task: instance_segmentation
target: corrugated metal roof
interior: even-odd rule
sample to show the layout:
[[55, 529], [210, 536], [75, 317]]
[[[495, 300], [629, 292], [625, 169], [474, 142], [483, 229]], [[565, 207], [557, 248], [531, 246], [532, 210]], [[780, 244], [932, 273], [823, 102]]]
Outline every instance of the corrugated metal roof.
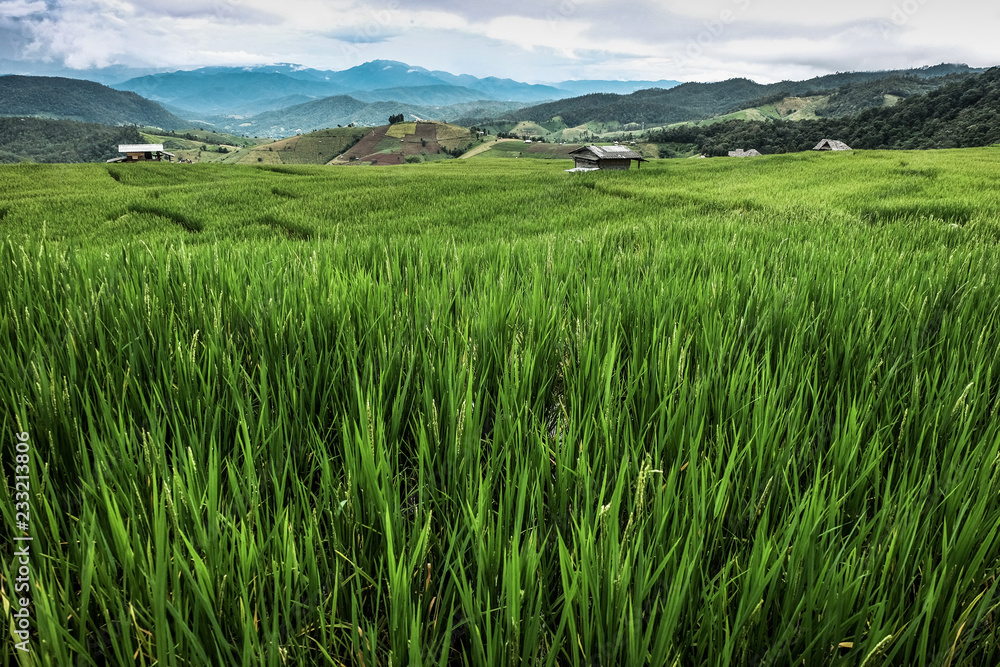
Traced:
[[630, 159], [645, 160], [640, 154], [635, 152], [624, 146], [601, 146], [592, 145], [582, 147], [571, 152], [570, 155], [582, 154], [588, 152], [599, 159]]
[[845, 143], [838, 140], [823, 139], [813, 150], [853, 150]]
[[163, 151], [165, 145], [161, 144], [133, 144], [131, 145], [128, 144], [124, 145], [119, 145], [119, 153], [146, 152], [152, 152]]

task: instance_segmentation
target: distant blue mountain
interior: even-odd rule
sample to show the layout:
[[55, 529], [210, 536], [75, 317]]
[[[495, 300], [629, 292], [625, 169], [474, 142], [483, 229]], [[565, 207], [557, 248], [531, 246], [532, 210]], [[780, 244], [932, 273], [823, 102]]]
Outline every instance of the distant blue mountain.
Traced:
[[115, 89], [135, 92], [149, 99], [200, 114], [227, 115], [247, 115], [284, 108], [290, 104], [346, 94], [367, 102], [390, 101], [435, 106], [480, 101], [494, 101], [534, 103], [557, 100], [593, 92], [629, 93], [645, 87], [671, 87], [678, 82], [571, 81], [547, 85], [523, 83], [510, 79], [457, 75], [442, 71], [432, 71], [397, 61], [376, 60], [342, 71], [317, 70], [286, 63], [247, 67], [212, 67], [137, 77], [114, 85]]
[[266, 109], [268, 101], [303, 96], [309, 100], [341, 94], [347, 91], [328, 81], [300, 79], [282, 73], [247, 71], [218, 68], [211, 69], [150, 75], [132, 79], [111, 87], [116, 89], [134, 92], [148, 99], [201, 113], [223, 114], [228, 113], [237, 114]]

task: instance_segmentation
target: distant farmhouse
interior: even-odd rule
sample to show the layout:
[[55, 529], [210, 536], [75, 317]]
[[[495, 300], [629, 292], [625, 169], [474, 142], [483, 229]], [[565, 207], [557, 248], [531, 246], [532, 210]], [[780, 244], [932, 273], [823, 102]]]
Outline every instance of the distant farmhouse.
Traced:
[[846, 143], [836, 140], [823, 139], [813, 150], [820, 151], [846, 151], [853, 150]]
[[125, 145], [119, 145], [119, 153], [123, 154], [122, 156], [108, 160], [107, 163], [126, 162], [157, 161], [165, 161], [172, 162], [175, 157], [173, 153], [165, 152], [163, 144], [127, 144]]
[[632, 160], [637, 161], [641, 169], [641, 163], [648, 161], [638, 153], [623, 146], [601, 146], [592, 145], [579, 148], [569, 153], [575, 160], [575, 168], [567, 171], [589, 171], [601, 169], [622, 170], [630, 170]]
[[738, 150], [728, 152], [728, 157], [758, 157], [763, 155], [755, 149], [750, 149], [749, 151], [745, 151], [742, 149], [736, 149]]

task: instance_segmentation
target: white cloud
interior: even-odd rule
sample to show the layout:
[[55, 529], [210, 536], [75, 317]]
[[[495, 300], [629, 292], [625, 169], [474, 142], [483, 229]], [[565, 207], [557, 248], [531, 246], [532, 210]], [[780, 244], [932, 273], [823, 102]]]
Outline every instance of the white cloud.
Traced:
[[44, 13], [46, 9], [46, 4], [42, 1], [29, 2], [28, 0], [9, 0], [0, 3], [0, 18], [23, 18]]
[[819, 3], [785, 0], [632, 0], [625, 4], [611, 0], [509, 0], [487, 3], [455, 0], [203, 0], [0, 0], [0, 56], [60, 63], [77, 68], [120, 65], [170, 68], [294, 61], [311, 67], [341, 69], [376, 59], [395, 59], [430, 68], [535, 81], [555, 81], [570, 78], [624, 78], [702, 80], [746, 76], [764, 81], [806, 77], [837, 70], [907, 67], [961, 60], [979, 66], [1000, 63], [1000, 42], [992, 36], [1000, 20], [1000, 8], [983, 9], [980, 0], [847, 0]]

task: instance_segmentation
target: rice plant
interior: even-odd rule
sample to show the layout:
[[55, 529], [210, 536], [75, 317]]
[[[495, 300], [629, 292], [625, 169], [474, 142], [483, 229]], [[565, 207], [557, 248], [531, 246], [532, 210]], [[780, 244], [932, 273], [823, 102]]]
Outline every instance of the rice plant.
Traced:
[[[1000, 213], [990, 191], [1000, 152], [986, 149], [903, 154], [879, 153], [657, 163], [639, 172], [571, 174], [543, 161], [441, 163], [380, 170], [291, 167], [278, 171], [227, 165], [135, 165], [112, 178], [106, 166], [2, 167], [0, 385], [4, 470], [0, 510], [14, 533], [13, 432], [32, 434], [32, 654], [19, 653], [12, 630], [3, 634], [5, 664], [224, 665], [987, 665], [1000, 663], [1000, 263]], [[9, 615], [16, 565], [7, 557], [0, 566], [0, 594]]]

